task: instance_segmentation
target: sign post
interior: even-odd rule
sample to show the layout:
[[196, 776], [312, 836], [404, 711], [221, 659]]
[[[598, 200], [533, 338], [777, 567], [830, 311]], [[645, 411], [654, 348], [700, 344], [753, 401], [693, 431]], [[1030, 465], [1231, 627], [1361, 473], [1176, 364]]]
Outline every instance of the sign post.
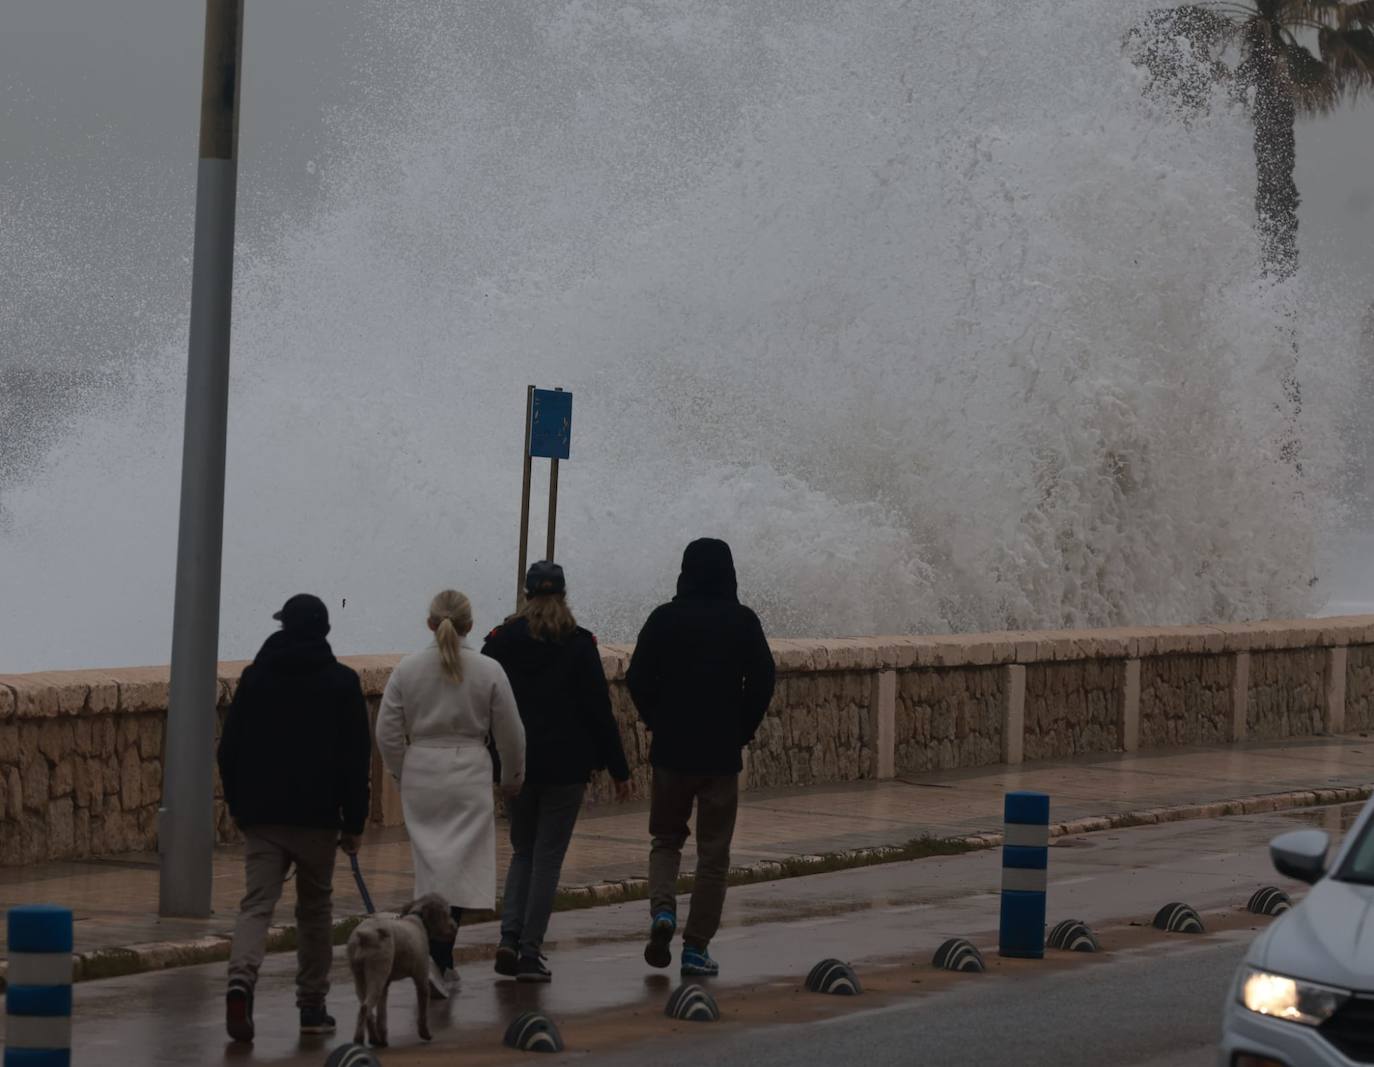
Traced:
[[517, 613], [524, 606], [524, 583], [527, 566], [529, 510], [532, 472], [532, 459], [530, 451], [530, 444], [535, 386], [531, 385], [527, 387], [523, 453], [523, 479], [518, 559], [516, 609]]
[[524, 604], [524, 580], [528, 563], [528, 531], [533, 457], [547, 458], [551, 460], [546, 548], [545, 558], [552, 561], [555, 553], [559, 460], [569, 458], [572, 411], [572, 394], [559, 387], [552, 390], [539, 389], [531, 385], [527, 389], [523, 475], [516, 611]]

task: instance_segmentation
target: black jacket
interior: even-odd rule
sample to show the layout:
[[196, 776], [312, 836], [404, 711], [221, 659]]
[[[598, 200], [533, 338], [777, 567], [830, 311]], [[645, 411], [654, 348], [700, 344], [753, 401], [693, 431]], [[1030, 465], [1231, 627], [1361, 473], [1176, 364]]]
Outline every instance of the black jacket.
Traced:
[[630, 692], [645, 726], [652, 732], [651, 761], [656, 766], [692, 775], [723, 775], [742, 771], [741, 749], [751, 741], [771, 702], [775, 678], [774, 661], [757, 615], [738, 602], [734, 568], [729, 546], [718, 539], [701, 539], [687, 546], [674, 600], [655, 609], [641, 630], [627, 675]]
[[490, 632], [481, 652], [501, 663], [512, 686], [526, 736], [525, 782], [546, 785], [571, 785], [587, 782], [593, 772], [606, 767], [614, 779], [624, 782], [630, 775], [594, 635], [579, 627], [568, 639], [558, 642], [534, 639], [524, 618], [515, 618]]
[[244, 670], [224, 725], [217, 757], [225, 795], [232, 817], [240, 826], [283, 825], [336, 829], [355, 834], [363, 831], [368, 813], [371, 735], [367, 708], [357, 673], [337, 661], [324, 637], [277, 631], [266, 641], [253, 663]]

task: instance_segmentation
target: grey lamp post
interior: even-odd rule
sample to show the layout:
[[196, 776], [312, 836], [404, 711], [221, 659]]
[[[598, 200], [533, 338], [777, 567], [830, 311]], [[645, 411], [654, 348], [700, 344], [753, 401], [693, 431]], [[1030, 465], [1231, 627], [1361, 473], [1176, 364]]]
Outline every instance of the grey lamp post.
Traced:
[[164, 762], [163, 798], [158, 827], [161, 858], [160, 915], [202, 917], [211, 914], [213, 823], [213, 751], [217, 694], [217, 670], [237, 164], [238, 105], [241, 77], [243, 0], [207, 0], [188, 367], [170, 687]]

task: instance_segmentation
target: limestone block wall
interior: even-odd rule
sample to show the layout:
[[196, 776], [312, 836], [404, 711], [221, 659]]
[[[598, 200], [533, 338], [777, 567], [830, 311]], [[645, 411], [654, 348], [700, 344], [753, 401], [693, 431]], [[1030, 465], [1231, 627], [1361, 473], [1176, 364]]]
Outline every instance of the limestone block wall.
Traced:
[[51, 858], [145, 850], [155, 845], [162, 783], [162, 752], [166, 697], [166, 669], [105, 672], [66, 672], [21, 676], [0, 682], [0, 865], [21, 865]]
[[1250, 682], [1248, 690], [1247, 735], [1260, 739], [1312, 736], [1322, 732], [1325, 716], [1324, 704], [1326, 669], [1326, 656], [1321, 649], [1287, 649], [1252, 653], [1250, 660]]
[[750, 786], [757, 787], [796, 786], [818, 783], [856, 780], [873, 776], [873, 747], [869, 711], [871, 683], [866, 671], [849, 671], [790, 673], [779, 676], [774, 700], [748, 752]]
[[1349, 647], [1348, 652], [1344, 727], [1348, 732], [1366, 732], [1374, 727], [1374, 645]]
[[1145, 748], [1219, 743], [1232, 740], [1234, 712], [1232, 694], [1234, 675], [1233, 657], [1214, 655], [1171, 655], [1154, 657], [1141, 661], [1140, 712], [1140, 744]]
[[951, 768], [981, 766], [1001, 761], [1004, 710], [1008, 685], [1007, 670], [996, 666], [903, 670], [896, 674], [895, 735], [895, 767], [900, 774]]
[[1125, 660], [1113, 658], [1030, 664], [1026, 669], [1024, 756], [1030, 760], [1062, 758], [1093, 753], [1111, 752], [1119, 748], [1119, 724], [1124, 700]]
[[[780, 678], [772, 705], [746, 757], [745, 788], [797, 786], [909, 775], [940, 769], [1172, 746], [1366, 732], [1374, 725], [1374, 616], [1220, 626], [772, 642]], [[0, 676], [0, 866], [156, 848], [168, 682], [166, 667]], [[650, 738], [639, 722], [623, 680], [631, 649], [606, 646], [601, 653], [635, 782], [648, 793]], [[396, 656], [348, 657], [359, 674], [374, 715]], [[401, 824], [399, 796], [374, 758], [372, 820], [377, 825]], [[222, 722], [243, 664], [221, 664], [217, 706], [204, 711]], [[220, 841], [234, 840], [235, 828], [217, 798], [214, 819]], [[592, 802], [607, 800], [610, 784], [600, 779], [591, 789]]]

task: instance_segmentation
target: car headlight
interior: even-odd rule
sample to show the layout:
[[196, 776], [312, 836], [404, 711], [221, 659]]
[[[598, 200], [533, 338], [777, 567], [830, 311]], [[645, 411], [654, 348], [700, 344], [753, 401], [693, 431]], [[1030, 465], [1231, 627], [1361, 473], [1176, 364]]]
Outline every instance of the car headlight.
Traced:
[[1241, 988], [1240, 1002], [1252, 1012], [1308, 1026], [1321, 1026], [1351, 997], [1348, 992], [1313, 983], [1255, 969], [1251, 969], [1247, 974]]

